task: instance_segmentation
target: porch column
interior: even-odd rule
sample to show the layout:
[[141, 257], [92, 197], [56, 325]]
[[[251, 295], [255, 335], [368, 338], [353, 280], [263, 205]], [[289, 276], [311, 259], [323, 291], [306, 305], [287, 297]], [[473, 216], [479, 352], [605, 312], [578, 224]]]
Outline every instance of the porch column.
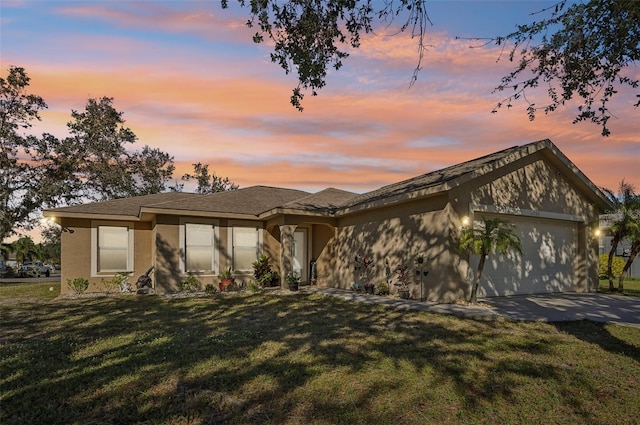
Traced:
[[298, 225], [279, 225], [280, 233], [281, 250], [280, 263], [280, 269], [281, 285], [284, 289], [286, 286], [286, 277], [288, 273], [293, 271], [293, 249], [294, 233]]

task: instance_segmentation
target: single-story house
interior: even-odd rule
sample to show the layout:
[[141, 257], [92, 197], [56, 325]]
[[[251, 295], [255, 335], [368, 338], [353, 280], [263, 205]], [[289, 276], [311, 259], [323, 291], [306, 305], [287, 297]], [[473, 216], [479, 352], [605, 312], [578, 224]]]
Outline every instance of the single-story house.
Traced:
[[[303, 282], [310, 281], [310, 263], [314, 261], [314, 282], [323, 287], [349, 288], [361, 279], [355, 261], [357, 256], [374, 259], [373, 283], [387, 281], [392, 270], [402, 264], [409, 267], [413, 281], [410, 287], [412, 298], [448, 302], [467, 297], [478, 258], [458, 250], [458, 234], [462, 228], [486, 217], [501, 217], [515, 224], [522, 243], [522, 254], [491, 255], [486, 263], [480, 296], [493, 296], [571, 291], [594, 291], [598, 285], [598, 239], [593, 233], [598, 226], [598, 215], [609, 207], [606, 197], [550, 140], [517, 146], [361, 194], [330, 188], [312, 194], [299, 190], [260, 186], [210, 194], [178, 193], [171, 192], [46, 210], [43, 215], [53, 219], [67, 231], [62, 234], [62, 292], [68, 292], [65, 281], [78, 277], [90, 279], [90, 291], [100, 291], [101, 280], [125, 271], [136, 277], [155, 265], [153, 284], [157, 293], [175, 292], [188, 274], [196, 274], [202, 284], [217, 284], [221, 272], [231, 267], [236, 279], [248, 281], [252, 276], [252, 263], [262, 253], [271, 257], [273, 266], [283, 278], [290, 271], [300, 272]], [[415, 271], [419, 266], [430, 273], [418, 278]], [[420, 256], [424, 263], [415, 265]]]

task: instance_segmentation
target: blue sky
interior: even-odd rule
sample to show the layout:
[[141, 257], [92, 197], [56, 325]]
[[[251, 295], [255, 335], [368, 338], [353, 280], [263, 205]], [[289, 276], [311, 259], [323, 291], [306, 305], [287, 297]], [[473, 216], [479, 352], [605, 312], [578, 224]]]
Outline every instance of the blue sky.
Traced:
[[[636, 93], [623, 93], [613, 106], [616, 118], [611, 121], [612, 137], [602, 139], [598, 125], [572, 124], [574, 108], [567, 108], [529, 123], [523, 103], [495, 114], [489, 113], [501, 97], [490, 91], [511, 68], [505, 59], [498, 61], [500, 49], [494, 46], [468, 48], [479, 43], [455, 37], [488, 37], [509, 32], [532, 18], [528, 15], [549, 6], [554, 2], [506, 1], [437, 1], [427, 3], [432, 23], [426, 41], [429, 45], [416, 85], [408, 87], [417, 59], [416, 41], [405, 34], [392, 36], [394, 28], [377, 27], [376, 34], [364, 37], [361, 49], [354, 50], [341, 71], [330, 73], [327, 86], [316, 97], [306, 96], [302, 114], [289, 105], [289, 96], [297, 81], [269, 61], [269, 44], [255, 45], [250, 38], [254, 32], [243, 25], [249, 15], [237, 7], [225, 11], [214, 1], [133, 1], [3, 1], [0, 5], [0, 67], [4, 76], [9, 65], [23, 66], [32, 78], [31, 90], [45, 98], [49, 107], [32, 131], [65, 135], [71, 109], [82, 110], [88, 98], [110, 96], [143, 146], [159, 147], [175, 157], [179, 175], [190, 170], [192, 162], [201, 162], [244, 187], [259, 184], [289, 187], [315, 191], [331, 186], [361, 192], [516, 145], [549, 137], [595, 184], [614, 188], [622, 177], [640, 185], [640, 144], [637, 111], [630, 106]], [[545, 91], [530, 94], [530, 98], [542, 105]]]

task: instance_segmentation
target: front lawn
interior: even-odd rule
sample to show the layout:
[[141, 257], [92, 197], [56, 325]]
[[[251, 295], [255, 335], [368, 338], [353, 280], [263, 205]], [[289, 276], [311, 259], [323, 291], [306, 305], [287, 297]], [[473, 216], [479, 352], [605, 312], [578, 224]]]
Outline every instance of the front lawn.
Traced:
[[235, 294], [208, 298], [168, 299], [155, 296], [125, 296], [63, 300], [7, 297], [0, 291], [0, 424], [132, 424], [430, 424], [633, 424], [640, 418], [640, 329], [587, 322], [555, 324], [498, 321], [480, 322], [421, 312], [406, 312], [315, 295]]
[[[626, 295], [636, 296], [640, 296], [640, 279], [634, 278], [627, 278], [624, 282], [624, 289], [623, 293]], [[599, 281], [599, 292], [609, 292], [609, 281], [606, 279], [604, 279]], [[617, 290], [618, 284], [618, 280], [617, 277], [614, 281], [614, 285]]]

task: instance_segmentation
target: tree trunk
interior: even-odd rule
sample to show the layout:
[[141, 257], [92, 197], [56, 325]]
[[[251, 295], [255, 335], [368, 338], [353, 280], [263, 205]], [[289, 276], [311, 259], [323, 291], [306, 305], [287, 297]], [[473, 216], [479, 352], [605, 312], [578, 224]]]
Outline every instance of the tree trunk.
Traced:
[[483, 253], [480, 258], [477, 272], [474, 281], [469, 302], [472, 303], [477, 303], [477, 293], [485, 262], [487, 255]]
[[619, 240], [616, 234], [612, 240], [611, 245], [611, 249], [608, 256], [607, 265], [607, 275], [609, 282], [609, 291], [613, 292], [615, 290], [613, 281], [612, 268], [612, 263], [614, 255], [616, 251]]
[[624, 289], [624, 279], [634, 260], [637, 255], [640, 251], [640, 241], [632, 245], [630, 254], [626, 262], [622, 272], [619, 278], [618, 290], [621, 294]]

